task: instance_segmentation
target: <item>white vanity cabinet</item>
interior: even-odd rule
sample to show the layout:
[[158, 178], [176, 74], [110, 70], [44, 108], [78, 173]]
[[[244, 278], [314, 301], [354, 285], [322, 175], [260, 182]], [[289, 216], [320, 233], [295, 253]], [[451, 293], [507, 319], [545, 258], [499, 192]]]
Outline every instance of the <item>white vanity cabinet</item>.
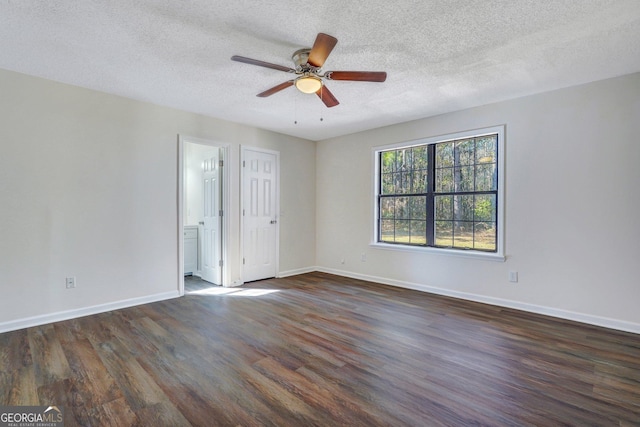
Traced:
[[184, 226], [184, 275], [197, 273], [198, 269], [198, 226]]

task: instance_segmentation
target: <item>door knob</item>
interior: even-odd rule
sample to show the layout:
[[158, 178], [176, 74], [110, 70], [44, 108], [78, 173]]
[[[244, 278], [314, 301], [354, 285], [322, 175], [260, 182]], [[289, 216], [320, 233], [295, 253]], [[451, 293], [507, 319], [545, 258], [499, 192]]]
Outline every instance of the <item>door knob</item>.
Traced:
[[272, 220], [271, 219], [270, 224], [275, 224], [278, 222], [276, 220]]

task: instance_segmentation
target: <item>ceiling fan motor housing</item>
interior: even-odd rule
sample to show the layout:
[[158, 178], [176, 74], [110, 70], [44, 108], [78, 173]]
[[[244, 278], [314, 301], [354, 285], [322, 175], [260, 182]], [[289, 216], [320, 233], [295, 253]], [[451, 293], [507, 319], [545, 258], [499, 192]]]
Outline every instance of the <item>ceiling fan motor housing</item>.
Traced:
[[301, 68], [306, 65], [307, 65], [307, 61], [309, 60], [309, 52], [311, 52], [311, 49], [307, 48], [303, 48], [305, 49], [299, 49], [294, 52], [293, 51], [293, 55], [291, 55], [291, 60], [292, 58], [294, 64], [296, 64], [296, 68]]
[[293, 53], [292, 59], [296, 67], [296, 71], [304, 73], [307, 72], [317, 73], [320, 69], [309, 64], [308, 65], [308, 60], [311, 49], [309, 48], [304, 48], [298, 50]]

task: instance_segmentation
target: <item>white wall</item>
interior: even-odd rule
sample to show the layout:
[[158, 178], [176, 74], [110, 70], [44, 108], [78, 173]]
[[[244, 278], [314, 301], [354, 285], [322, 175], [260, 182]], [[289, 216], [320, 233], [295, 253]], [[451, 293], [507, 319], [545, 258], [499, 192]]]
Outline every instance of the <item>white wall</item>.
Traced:
[[[230, 144], [231, 158], [237, 163], [241, 144], [278, 150], [281, 154], [280, 272], [285, 275], [313, 268], [464, 297], [523, 308], [640, 332], [640, 286], [634, 267], [640, 257], [640, 227], [636, 216], [640, 205], [640, 144], [640, 73], [328, 140], [317, 144], [271, 132], [0, 70], [0, 331], [126, 303], [176, 295], [178, 279], [177, 134]], [[506, 123], [506, 263], [370, 248], [373, 205], [371, 147]], [[64, 290], [64, 277], [76, 276], [78, 289]], [[514, 285], [507, 281], [508, 270], [519, 270], [520, 282]], [[236, 196], [239, 188], [239, 166], [231, 177]], [[360, 253], [367, 253], [367, 262], [360, 262]], [[239, 220], [231, 225], [239, 231]]]
[[206, 153], [214, 149], [210, 146], [190, 143], [186, 142], [184, 146], [184, 207], [183, 219], [184, 225], [197, 225], [204, 220], [202, 164]]
[[[622, 77], [406, 123], [319, 142], [317, 148], [317, 264], [321, 270], [509, 306], [640, 332], [640, 279], [636, 270], [640, 256], [640, 99], [640, 73]], [[500, 124], [506, 124], [506, 263], [439, 255], [385, 250], [370, 247], [373, 226], [372, 147]], [[508, 283], [509, 270], [519, 271], [519, 284]], [[367, 254], [367, 262], [360, 262], [361, 253]]]
[[[178, 231], [177, 196], [178, 134], [229, 143], [237, 161], [240, 144], [281, 151], [281, 210], [287, 214], [281, 221], [280, 267], [283, 272], [307, 269], [315, 264], [315, 143], [262, 130], [6, 71], [0, 71], [0, 331], [112, 307], [128, 302], [139, 302], [176, 295], [178, 286]], [[66, 276], [76, 276], [77, 289], [65, 290]], [[236, 163], [233, 191], [238, 191], [239, 167]]]

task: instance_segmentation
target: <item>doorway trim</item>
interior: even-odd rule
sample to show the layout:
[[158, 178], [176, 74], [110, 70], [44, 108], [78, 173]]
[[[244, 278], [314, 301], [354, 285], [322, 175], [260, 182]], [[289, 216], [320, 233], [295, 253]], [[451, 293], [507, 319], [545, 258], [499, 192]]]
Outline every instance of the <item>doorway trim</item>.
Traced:
[[184, 221], [184, 184], [185, 160], [184, 155], [185, 143], [191, 143], [208, 146], [220, 149], [222, 159], [224, 162], [222, 169], [222, 196], [221, 205], [223, 212], [221, 230], [222, 234], [221, 251], [221, 258], [223, 262], [221, 278], [222, 282], [222, 286], [230, 286], [228, 254], [228, 241], [230, 229], [229, 221], [230, 215], [228, 214], [230, 205], [229, 195], [231, 191], [229, 170], [230, 144], [226, 143], [178, 134], [177, 155], [178, 160], [177, 169], [177, 226], [178, 248], [178, 291], [180, 296], [184, 296], [185, 291], [184, 286], [184, 235], [183, 231]]

